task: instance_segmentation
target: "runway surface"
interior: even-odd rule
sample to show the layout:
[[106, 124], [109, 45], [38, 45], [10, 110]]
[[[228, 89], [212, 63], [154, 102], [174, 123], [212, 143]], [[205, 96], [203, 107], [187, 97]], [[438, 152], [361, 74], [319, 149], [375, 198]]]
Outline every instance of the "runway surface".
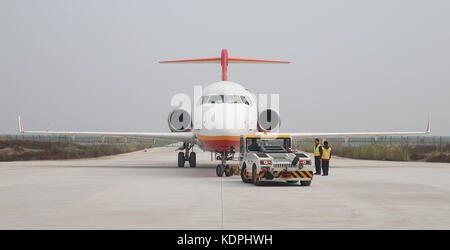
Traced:
[[311, 187], [293, 186], [267, 186], [257, 187], [251, 184], [244, 184], [238, 176], [218, 178], [215, 174], [216, 161], [211, 162], [209, 153], [197, 152], [198, 168], [176, 168], [176, 149], [167, 147], [95, 159], [55, 161], [0, 162], [0, 229], [450, 229], [450, 163], [394, 162], [355, 160], [336, 157], [332, 159], [329, 177], [315, 176]]

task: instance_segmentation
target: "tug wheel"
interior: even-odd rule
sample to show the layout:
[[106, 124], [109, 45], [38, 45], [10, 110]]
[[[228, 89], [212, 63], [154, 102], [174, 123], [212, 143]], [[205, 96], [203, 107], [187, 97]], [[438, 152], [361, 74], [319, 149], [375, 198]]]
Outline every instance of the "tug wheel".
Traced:
[[260, 179], [258, 175], [256, 165], [253, 165], [252, 172], [252, 177], [254, 185], [258, 186], [261, 185]]
[[300, 181], [301, 186], [310, 186], [311, 185], [311, 181]]
[[251, 183], [253, 182], [252, 179], [249, 179], [246, 173], [247, 173], [247, 171], [245, 163], [244, 164], [240, 172], [241, 178], [244, 183]]

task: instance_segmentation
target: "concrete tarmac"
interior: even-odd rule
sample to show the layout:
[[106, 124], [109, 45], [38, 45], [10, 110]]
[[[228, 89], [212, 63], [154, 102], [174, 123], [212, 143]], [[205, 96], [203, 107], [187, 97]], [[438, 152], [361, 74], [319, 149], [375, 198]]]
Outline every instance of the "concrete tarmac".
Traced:
[[444, 163], [370, 161], [334, 157], [331, 162], [330, 176], [326, 177], [316, 175], [310, 187], [291, 185], [270, 185], [258, 187], [251, 184], [244, 184], [238, 176], [218, 178], [214, 172], [218, 161], [210, 162], [210, 155], [197, 150], [198, 168], [177, 168], [175, 148], [166, 147], [95, 159], [52, 161], [0, 162], [0, 229], [450, 229], [450, 164]]

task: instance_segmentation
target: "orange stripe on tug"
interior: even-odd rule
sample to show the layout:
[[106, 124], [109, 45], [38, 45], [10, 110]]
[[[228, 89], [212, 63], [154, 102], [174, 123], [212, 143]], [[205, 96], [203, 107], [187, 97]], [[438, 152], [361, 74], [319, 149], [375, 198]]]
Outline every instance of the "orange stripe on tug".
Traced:
[[213, 136], [197, 135], [197, 137], [201, 143], [211, 151], [224, 152], [228, 152], [230, 151], [230, 147], [234, 147], [235, 151], [239, 151], [240, 140], [239, 136]]

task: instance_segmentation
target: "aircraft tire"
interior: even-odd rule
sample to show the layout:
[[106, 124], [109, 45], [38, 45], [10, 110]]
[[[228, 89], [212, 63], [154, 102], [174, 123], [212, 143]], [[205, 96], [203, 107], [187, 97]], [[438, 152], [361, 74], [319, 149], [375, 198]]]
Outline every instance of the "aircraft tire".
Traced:
[[183, 168], [185, 163], [185, 159], [184, 154], [183, 152], [179, 152], [178, 155], [178, 166], [179, 168]]
[[216, 170], [216, 174], [218, 177], [222, 177], [224, 172], [223, 166], [220, 164], [218, 166], [217, 164]]
[[196, 166], [196, 154], [195, 152], [191, 152], [189, 158], [189, 163], [191, 168], [195, 168]]

